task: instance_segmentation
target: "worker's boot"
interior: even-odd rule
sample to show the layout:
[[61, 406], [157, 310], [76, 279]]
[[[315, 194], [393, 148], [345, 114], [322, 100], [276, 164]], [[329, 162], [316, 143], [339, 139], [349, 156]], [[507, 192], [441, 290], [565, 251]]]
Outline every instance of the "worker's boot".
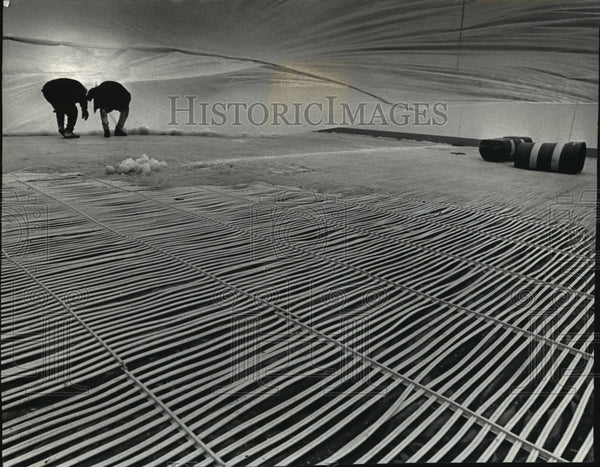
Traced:
[[66, 131], [63, 138], [70, 139], [80, 138], [80, 136], [76, 134], [71, 131]]

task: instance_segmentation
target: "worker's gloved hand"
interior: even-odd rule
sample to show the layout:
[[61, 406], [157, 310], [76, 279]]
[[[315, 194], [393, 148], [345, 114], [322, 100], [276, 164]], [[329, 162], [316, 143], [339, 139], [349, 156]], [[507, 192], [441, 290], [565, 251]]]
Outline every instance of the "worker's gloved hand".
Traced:
[[88, 110], [84, 109], [82, 111], [82, 118], [85, 120], [87, 120], [89, 116]]

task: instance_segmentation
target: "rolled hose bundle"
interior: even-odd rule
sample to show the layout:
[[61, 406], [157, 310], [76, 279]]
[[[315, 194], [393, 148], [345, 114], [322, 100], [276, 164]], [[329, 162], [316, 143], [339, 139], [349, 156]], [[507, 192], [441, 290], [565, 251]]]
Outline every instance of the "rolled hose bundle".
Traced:
[[523, 142], [530, 142], [533, 140], [528, 137], [514, 137], [510, 136], [501, 138], [481, 140], [479, 147], [479, 152], [483, 159], [490, 162], [502, 162], [512, 160], [518, 146]]
[[586, 142], [570, 142], [566, 143], [520, 143], [515, 151], [514, 166], [518, 168], [575, 174], [581, 172], [585, 163], [586, 147]]

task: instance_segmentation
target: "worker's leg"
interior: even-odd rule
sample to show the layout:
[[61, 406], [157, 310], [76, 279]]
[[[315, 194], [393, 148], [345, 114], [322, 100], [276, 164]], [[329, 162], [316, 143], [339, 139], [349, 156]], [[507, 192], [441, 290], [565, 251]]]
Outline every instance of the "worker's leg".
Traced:
[[56, 117], [58, 128], [59, 133], [64, 136], [65, 132], [64, 125], [65, 113], [62, 109], [58, 108], [55, 108], [54, 112], [56, 113]]
[[77, 121], [78, 113], [77, 107], [73, 104], [72, 104], [64, 109], [67, 116], [67, 125], [65, 131], [65, 135], [64, 133], [65, 138], [78, 138], [79, 136], [73, 133], [74, 128]]
[[77, 106], [76, 108], [75, 104], [72, 104], [64, 109], [67, 116], [67, 121], [66, 132], [73, 132], [75, 125], [77, 121], [78, 115]]
[[129, 113], [129, 109], [128, 108], [120, 112], [120, 116], [118, 122], [116, 126], [115, 133], [116, 136], [124, 136], [128, 135], [123, 130], [124, 125], [127, 119]]
[[102, 125], [104, 132], [104, 136], [106, 137], [110, 137], [109, 123], [108, 120], [108, 114], [105, 109], [100, 108], [100, 113]]

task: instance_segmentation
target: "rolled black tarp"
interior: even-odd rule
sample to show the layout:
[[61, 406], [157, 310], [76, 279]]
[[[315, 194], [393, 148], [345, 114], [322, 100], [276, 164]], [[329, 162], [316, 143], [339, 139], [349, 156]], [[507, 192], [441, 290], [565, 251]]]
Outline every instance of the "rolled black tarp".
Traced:
[[514, 166], [518, 168], [536, 170], [559, 172], [563, 173], [574, 174], [581, 172], [584, 166], [586, 151], [586, 142], [568, 142], [566, 143], [520, 143], [515, 151]]
[[531, 137], [510, 136], [506, 137], [481, 140], [479, 147], [479, 152], [483, 159], [490, 162], [502, 162], [515, 159], [513, 158], [516, 152], [516, 148], [523, 142], [532, 142]]

